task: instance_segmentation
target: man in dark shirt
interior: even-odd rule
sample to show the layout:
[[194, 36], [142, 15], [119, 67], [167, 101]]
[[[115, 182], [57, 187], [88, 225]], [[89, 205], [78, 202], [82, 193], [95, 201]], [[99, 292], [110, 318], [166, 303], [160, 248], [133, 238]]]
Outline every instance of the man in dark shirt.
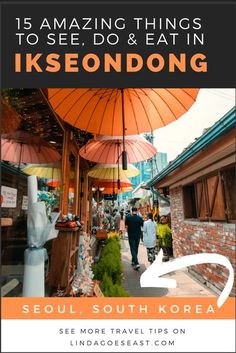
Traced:
[[140, 266], [138, 262], [138, 249], [141, 236], [141, 228], [143, 225], [143, 220], [137, 213], [137, 208], [133, 206], [132, 210], [132, 214], [127, 217], [126, 216], [125, 224], [127, 227], [128, 237], [130, 249], [132, 257], [132, 265], [136, 271], [137, 270], [141, 267]]

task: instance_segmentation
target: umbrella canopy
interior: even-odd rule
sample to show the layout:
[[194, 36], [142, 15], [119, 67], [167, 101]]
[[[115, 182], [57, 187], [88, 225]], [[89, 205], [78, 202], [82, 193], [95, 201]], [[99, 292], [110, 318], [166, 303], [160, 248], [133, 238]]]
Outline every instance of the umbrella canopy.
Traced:
[[105, 188], [102, 192], [102, 194], [119, 194], [127, 192], [130, 192], [134, 189], [131, 187], [124, 187], [120, 189], [116, 188], [112, 189], [114, 188]]
[[[123, 148], [122, 142], [123, 138], [122, 136], [100, 136], [95, 139], [90, 141], [80, 149], [80, 156], [86, 159], [97, 163], [108, 164], [113, 164], [117, 163], [120, 159]], [[134, 163], [149, 159], [154, 156], [157, 152], [156, 148], [142, 136], [137, 135], [133, 136], [128, 136], [126, 139], [126, 145], [127, 159], [128, 163]]]
[[151, 131], [164, 126], [176, 120], [181, 116], [188, 111], [196, 99], [199, 89], [190, 89], [176, 88], [172, 89], [162, 88], [59, 88], [55, 89], [48, 89], [48, 95], [49, 101], [56, 113], [66, 122], [75, 127], [95, 134], [106, 135], [133, 135]]
[[[62, 185], [62, 182], [60, 180], [54, 179], [49, 179], [46, 184], [47, 184], [47, 186], [51, 187], [56, 188]], [[74, 183], [73, 180], [70, 180], [69, 187], [72, 188], [74, 187]]]
[[49, 163], [59, 161], [61, 158], [60, 154], [49, 145], [48, 143], [38, 136], [31, 134], [27, 132], [18, 130], [18, 131], [11, 133], [2, 135], [1, 148], [2, 160], [20, 164], [21, 163], [30, 163], [34, 164]]
[[55, 188], [59, 187], [61, 185], [61, 181], [56, 179], [49, 179], [46, 184], [47, 184], [47, 186]]
[[[107, 179], [98, 179], [93, 181], [93, 186], [97, 187], [112, 188], [118, 188], [118, 184], [117, 180]], [[125, 178], [120, 180], [120, 187], [131, 187], [133, 185], [129, 179]]]
[[117, 165], [109, 164], [102, 165], [98, 164], [90, 170], [88, 174], [88, 176], [95, 178], [102, 179], [113, 179], [111, 180], [119, 179], [128, 178], [136, 176], [140, 174], [140, 171], [135, 167], [131, 164], [129, 164], [127, 170], [120, 170]]
[[24, 172], [30, 175], [35, 175], [41, 178], [62, 180], [61, 179], [61, 167], [58, 165], [43, 164], [41, 165], [29, 165], [21, 170]]

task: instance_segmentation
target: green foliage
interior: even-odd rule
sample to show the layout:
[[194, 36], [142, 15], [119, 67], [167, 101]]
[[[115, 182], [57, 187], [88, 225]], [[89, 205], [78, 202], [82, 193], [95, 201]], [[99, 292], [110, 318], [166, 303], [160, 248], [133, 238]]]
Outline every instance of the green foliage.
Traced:
[[51, 221], [51, 213], [56, 205], [57, 205], [59, 201], [59, 197], [51, 192], [43, 191], [38, 191], [38, 200], [40, 201], [44, 201], [45, 203], [46, 209], [46, 213], [49, 220]]
[[119, 284], [121, 283], [121, 279], [122, 269], [120, 259], [116, 256], [112, 255], [114, 254], [112, 253], [104, 255], [105, 256], [101, 255], [99, 262], [95, 265], [93, 270], [97, 280], [102, 280], [104, 272], [105, 273], [107, 273], [114, 283], [118, 283]]
[[98, 263], [93, 266], [93, 271], [96, 279], [101, 280], [101, 288], [103, 293], [105, 297], [127, 297], [128, 293], [124, 289], [121, 284], [122, 284], [122, 275], [123, 269], [121, 261], [120, 246], [119, 240], [115, 236], [106, 240], [106, 244], [102, 251], [101, 256]]
[[105, 272], [102, 278], [101, 285], [101, 289], [105, 297], [109, 297], [109, 295], [112, 289], [113, 283], [111, 277]]
[[113, 237], [106, 240], [106, 244], [102, 252], [102, 256], [105, 256], [109, 254], [113, 254], [115, 256], [120, 259], [121, 258], [120, 251], [120, 244], [117, 238], [115, 237]]
[[158, 223], [157, 229], [158, 237], [158, 243], [159, 247], [164, 247], [171, 248], [172, 246], [172, 237], [171, 230], [167, 224]]
[[112, 297], [129, 297], [129, 295], [121, 285], [115, 284], [110, 288], [110, 291], [107, 296]]

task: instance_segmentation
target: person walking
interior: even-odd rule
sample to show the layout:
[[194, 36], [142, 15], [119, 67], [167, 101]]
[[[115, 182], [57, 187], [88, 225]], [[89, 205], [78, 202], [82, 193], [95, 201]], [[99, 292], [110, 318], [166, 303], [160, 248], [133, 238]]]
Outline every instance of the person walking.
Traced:
[[143, 243], [147, 250], [148, 261], [152, 264], [155, 259], [155, 255], [156, 237], [157, 224], [153, 219], [153, 215], [152, 213], [148, 213], [147, 217], [148, 217], [147, 221], [144, 222], [143, 231]]
[[112, 229], [112, 217], [108, 209], [106, 210], [105, 211], [103, 221], [104, 228], [109, 231]]
[[143, 219], [137, 215], [137, 208], [133, 206], [132, 211], [132, 215], [128, 216], [125, 220], [125, 224], [127, 227], [128, 238], [132, 259], [131, 264], [135, 270], [139, 270], [140, 266], [138, 260], [138, 249], [140, 241], [141, 235], [141, 228], [143, 225]]
[[92, 222], [92, 227], [94, 228], [98, 226], [98, 216], [96, 211], [94, 209], [93, 213]]
[[171, 254], [172, 244], [172, 233], [170, 228], [167, 222], [167, 217], [165, 216], [161, 216], [160, 219], [159, 223], [157, 225], [158, 242], [159, 248], [162, 248], [163, 250], [164, 257], [164, 261], [168, 261], [169, 259], [169, 255]]
[[121, 217], [120, 213], [117, 209], [114, 209], [113, 213], [114, 211], [113, 222], [114, 220], [113, 224], [114, 224], [115, 231], [119, 233], [120, 229], [120, 225]]
[[121, 219], [120, 220], [120, 230], [121, 238], [124, 239], [125, 231], [126, 231], [125, 226], [125, 216], [124, 209], [121, 209], [120, 214]]

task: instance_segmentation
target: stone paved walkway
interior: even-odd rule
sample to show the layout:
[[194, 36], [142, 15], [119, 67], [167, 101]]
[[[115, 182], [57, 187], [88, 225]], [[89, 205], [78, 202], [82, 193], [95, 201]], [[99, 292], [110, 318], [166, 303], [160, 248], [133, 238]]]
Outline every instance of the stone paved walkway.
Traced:
[[140, 243], [138, 256], [140, 265], [140, 271], [135, 271], [131, 265], [131, 259], [128, 241], [127, 239], [122, 239], [121, 242], [122, 254], [122, 258], [124, 269], [124, 288], [129, 292], [130, 296], [137, 297], [161, 297], [165, 296], [170, 297], [174, 296], [179, 297], [212, 297], [217, 296], [211, 290], [202, 284], [196, 279], [191, 276], [186, 269], [176, 271], [169, 274], [165, 275], [165, 278], [171, 278], [176, 279], [177, 283], [177, 287], [168, 289], [164, 288], [140, 288], [140, 278], [141, 274], [145, 271], [150, 264], [147, 260], [146, 248], [144, 246], [142, 242]]

